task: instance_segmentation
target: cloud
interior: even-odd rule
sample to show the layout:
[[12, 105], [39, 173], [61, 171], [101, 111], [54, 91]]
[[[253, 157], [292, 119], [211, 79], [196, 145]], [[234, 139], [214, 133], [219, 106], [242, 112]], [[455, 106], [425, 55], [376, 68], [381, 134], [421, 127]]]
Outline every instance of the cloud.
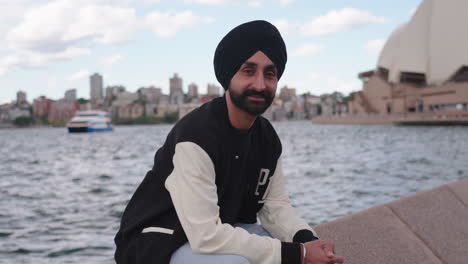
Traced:
[[327, 76], [326, 79], [327, 86], [330, 88], [328, 92], [339, 91], [348, 94], [351, 92], [355, 91], [360, 90], [362, 85], [360, 81], [356, 78], [350, 79], [352, 80], [342, 78], [338, 76]]
[[368, 41], [364, 47], [368, 54], [373, 55], [379, 55], [382, 49], [385, 44], [386, 40], [384, 39], [375, 39]]
[[285, 6], [290, 4], [295, 1], [293, 0], [279, 0], [280, 4], [283, 6]]
[[157, 4], [161, 2], [161, 0], [141, 0], [143, 3], [148, 5]]
[[77, 57], [83, 56], [91, 54], [91, 50], [82, 48], [74, 47], [69, 47], [62, 51], [54, 53], [43, 53], [27, 51], [19, 51], [16, 53], [2, 57], [0, 59], [0, 76], [5, 74], [16, 68], [38, 68], [46, 66], [49, 63], [53, 61], [59, 61], [71, 59]]
[[387, 18], [375, 16], [366, 11], [361, 10], [353, 8], [344, 8], [339, 10], [333, 10], [324, 15], [314, 18], [310, 21], [301, 26], [300, 32], [305, 36], [321, 36], [350, 30], [356, 27], [369, 24], [379, 24], [388, 22]]
[[120, 54], [115, 54], [113, 55], [99, 59], [97, 63], [100, 65], [107, 66], [111, 66], [122, 60], [124, 57]]
[[272, 20], [271, 23], [276, 26], [282, 35], [286, 35], [294, 33], [297, 31], [300, 25], [300, 23], [298, 22], [292, 22], [286, 19], [275, 19], [277, 20]]
[[149, 81], [149, 85], [152, 86], [159, 88], [161, 88], [163, 93], [167, 94], [171, 91], [169, 91], [169, 86], [167, 78], [166, 80], [153, 80]]
[[2, 101], [0, 101], [0, 105], [13, 103], [14, 101], [11, 99], [2, 99]]
[[237, 3], [240, 1], [236, 0], [185, 0], [186, 3], [191, 3], [205, 5], [221, 5], [228, 4]]
[[19, 57], [11, 55], [7, 55], [7, 56], [0, 57], [0, 76], [2, 76], [6, 74], [13, 68], [17, 66], [21, 63], [21, 61]]
[[81, 70], [79, 71], [74, 73], [67, 77], [67, 80], [70, 81], [74, 81], [89, 77], [91, 75], [89, 71], [87, 70]]
[[327, 93], [331, 93], [337, 91], [347, 94], [354, 91], [360, 90], [362, 86], [361, 82], [354, 76], [350, 77], [341, 76], [333, 74], [325, 73], [314, 72], [310, 72], [304, 78], [299, 80], [295, 79], [289, 82], [286, 80], [285, 82], [289, 87], [296, 88], [299, 94], [307, 92], [310, 92], [315, 95], [321, 95]]
[[[22, 10], [23, 14], [19, 18], [16, 25], [7, 27], [8, 29], [2, 42], [2, 49], [6, 51], [7, 56], [0, 57], [0, 75], [4, 75], [13, 69], [18, 68], [43, 67], [55, 62], [74, 58], [91, 54], [91, 49], [96, 45], [105, 45], [121, 43], [131, 40], [136, 32], [146, 27], [153, 30], [160, 37], [170, 37], [184, 29], [189, 29], [201, 24], [211, 23], [215, 20], [210, 17], [199, 16], [190, 11], [172, 14], [166, 13], [154, 12], [145, 17], [138, 18], [135, 9], [130, 7], [136, 3], [149, 2], [155, 3], [160, 0], [54, 0], [46, 2], [42, 0], [16, 0], [27, 8], [21, 8], [12, 0], [2, 0], [7, 2], [8, 9], [16, 14]], [[111, 58], [103, 59], [98, 63], [109, 66], [121, 60], [122, 56], [115, 56]], [[2, 8], [0, 14], [5, 13]]]
[[57, 87], [58, 78], [54, 75], [47, 77], [47, 87], [49, 88], [53, 88]]
[[[96, 44], [110, 44], [119, 43], [130, 40], [135, 32], [140, 28], [134, 9], [125, 7], [119, 7], [118, 5], [126, 6], [129, 0], [84, 0], [80, 1], [66, 0], [57, 0], [44, 3], [40, 1], [34, 2], [36, 6], [32, 5], [33, 1], [19, 0], [23, 4], [31, 3], [29, 10], [23, 9], [24, 13], [16, 26], [11, 27], [5, 36], [3, 48], [8, 50], [11, 54], [6, 57], [7, 61], [0, 61], [0, 74], [4, 74], [15, 68], [42, 67], [57, 61], [66, 60], [91, 54], [91, 47]], [[16, 6], [11, 5], [10, 10], [17, 10]]]
[[263, 3], [263, 1], [261, 0], [248, 0], [247, 3], [248, 6], [253, 7], [261, 7]]
[[28, 0], [1, 0], [0, 17], [0, 29], [4, 28], [8, 28], [8, 23], [14, 21], [20, 20], [26, 11], [38, 5], [38, 4], [42, 4], [47, 0], [34, 0], [36, 1]]
[[188, 3], [194, 4], [209, 5], [222, 5], [241, 4], [245, 4], [251, 7], [261, 7], [266, 2], [276, 2], [280, 4], [281, 6], [285, 6], [290, 4], [295, 0], [186, 0], [183, 2]]
[[291, 55], [294, 56], [306, 56], [318, 53], [324, 50], [324, 46], [319, 44], [303, 44], [292, 52]]
[[137, 28], [137, 21], [134, 9], [130, 8], [115, 7], [107, 5], [90, 4], [86, 5], [81, 2], [69, 0], [57, 0], [33, 9], [26, 13], [22, 22], [7, 33], [6, 40], [9, 47], [13, 49], [28, 50], [40, 52], [59, 52], [64, 50], [69, 46], [88, 41], [109, 44], [122, 42], [130, 39], [132, 35]]
[[173, 37], [181, 30], [185, 29], [189, 29], [201, 24], [206, 24], [214, 22], [214, 18], [208, 17], [199, 16], [190, 11], [185, 11], [178, 13], [164, 12], [166, 13], [156, 12], [151, 13], [146, 16], [145, 20], [146, 24], [150, 27], [157, 36], [162, 37]]
[[96, 42], [106, 44], [120, 43], [130, 40], [135, 32], [139, 27], [136, 15], [134, 9], [108, 6], [103, 6], [91, 5], [82, 8], [77, 20], [70, 24], [63, 36], [63, 40], [68, 41], [77, 41], [89, 38]]

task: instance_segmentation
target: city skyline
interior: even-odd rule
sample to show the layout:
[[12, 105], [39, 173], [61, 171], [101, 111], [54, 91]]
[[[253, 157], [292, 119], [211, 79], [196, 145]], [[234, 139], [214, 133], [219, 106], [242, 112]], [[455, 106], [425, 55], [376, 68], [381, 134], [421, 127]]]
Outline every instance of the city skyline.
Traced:
[[220, 39], [233, 27], [241, 23], [256, 19], [265, 19], [276, 25], [283, 35], [288, 49], [288, 62], [285, 73], [278, 85], [278, 90], [285, 85], [296, 88], [298, 94], [309, 92], [316, 95], [338, 91], [346, 94], [361, 89], [361, 83], [357, 77], [357, 73], [375, 68], [379, 52], [385, 41], [396, 26], [409, 20], [421, 0], [399, 1], [388, 3], [377, 3], [367, 0], [354, 1], [345, 3], [335, 0], [319, 3], [295, 0], [210, 0], [160, 1], [148, 0], [87, 0], [79, 2], [66, 0], [6, 1], [0, 13], [0, 103], [16, 100], [16, 91], [26, 91], [30, 100], [42, 95], [55, 99], [61, 98], [66, 90], [76, 89], [78, 98], [89, 98], [89, 76], [99, 72], [104, 78], [103, 87], [121, 85], [134, 92], [140, 87], [154, 86], [161, 88], [163, 93], [169, 94], [169, 78], [176, 72], [183, 78], [183, 92], [187, 93], [189, 84], [196, 83], [199, 93], [205, 93], [209, 84], [219, 85], [213, 73], [212, 62], [214, 50]]

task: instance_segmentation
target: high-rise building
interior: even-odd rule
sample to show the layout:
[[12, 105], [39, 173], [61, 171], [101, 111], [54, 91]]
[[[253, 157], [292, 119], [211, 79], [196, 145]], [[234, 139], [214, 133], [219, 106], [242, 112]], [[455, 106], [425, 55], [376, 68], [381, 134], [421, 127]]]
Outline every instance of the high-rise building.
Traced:
[[17, 94], [17, 98], [16, 103], [18, 104], [22, 104], [27, 102], [26, 95], [26, 93], [22, 91], [18, 91]]
[[188, 87], [188, 97], [195, 98], [199, 97], [198, 96], [198, 87], [195, 83], [191, 83]]
[[219, 96], [220, 94], [220, 89], [222, 89], [218, 86], [214, 84], [208, 84], [207, 87], [207, 95], [210, 96]]
[[70, 89], [65, 92], [65, 100], [68, 102], [73, 102], [77, 100], [77, 93], [76, 89]]
[[103, 79], [101, 75], [97, 73], [94, 73], [94, 74], [90, 76], [90, 99], [93, 100], [98, 100], [103, 98]]
[[183, 88], [183, 83], [182, 78], [179, 77], [177, 73], [175, 73], [173, 77], [169, 79], [170, 83], [170, 104], [182, 104], [184, 100]]

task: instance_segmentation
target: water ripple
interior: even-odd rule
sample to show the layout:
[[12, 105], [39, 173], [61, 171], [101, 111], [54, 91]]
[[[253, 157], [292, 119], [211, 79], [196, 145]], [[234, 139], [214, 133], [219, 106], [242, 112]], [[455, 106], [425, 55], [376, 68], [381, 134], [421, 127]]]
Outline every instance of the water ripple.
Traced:
[[[114, 239], [125, 206], [147, 171], [151, 168], [155, 152], [163, 143], [171, 126], [118, 126], [113, 133], [81, 134], [69, 134], [61, 128], [0, 130], [0, 263], [113, 263]], [[291, 198], [299, 214], [307, 219], [312, 225], [324, 222], [451, 181], [468, 176], [468, 152], [467, 129], [463, 127], [416, 127], [313, 125], [307, 122], [274, 123], [283, 144], [284, 169]]]

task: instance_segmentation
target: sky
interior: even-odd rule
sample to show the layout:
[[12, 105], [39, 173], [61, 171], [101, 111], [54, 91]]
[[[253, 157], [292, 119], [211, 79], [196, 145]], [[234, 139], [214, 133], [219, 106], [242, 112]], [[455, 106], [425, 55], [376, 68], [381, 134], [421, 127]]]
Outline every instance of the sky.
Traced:
[[78, 97], [90, 98], [89, 76], [96, 72], [104, 76], [104, 85], [124, 85], [128, 91], [134, 92], [140, 87], [153, 85], [168, 93], [170, 77], [176, 73], [183, 78], [184, 92], [190, 83], [197, 84], [201, 93], [205, 93], [207, 84], [218, 84], [213, 69], [213, 56], [215, 48], [224, 35], [237, 25], [254, 20], [267, 20], [278, 27], [286, 43], [288, 55], [286, 69], [278, 85], [278, 90], [284, 86], [295, 88], [298, 94], [309, 92], [316, 95], [337, 91], [347, 94], [361, 89], [362, 85], [357, 77], [358, 73], [375, 68], [381, 50], [390, 34], [401, 24], [409, 20], [423, 0], [397, 0], [391, 1], [355, 0], [150, 0], [0, 0], [0, 103], [15, 101], [17, 90], [25, 91], [29, 102], [41, 95], [54, 99], [62, 98], [66, 90], [76, 88]]

